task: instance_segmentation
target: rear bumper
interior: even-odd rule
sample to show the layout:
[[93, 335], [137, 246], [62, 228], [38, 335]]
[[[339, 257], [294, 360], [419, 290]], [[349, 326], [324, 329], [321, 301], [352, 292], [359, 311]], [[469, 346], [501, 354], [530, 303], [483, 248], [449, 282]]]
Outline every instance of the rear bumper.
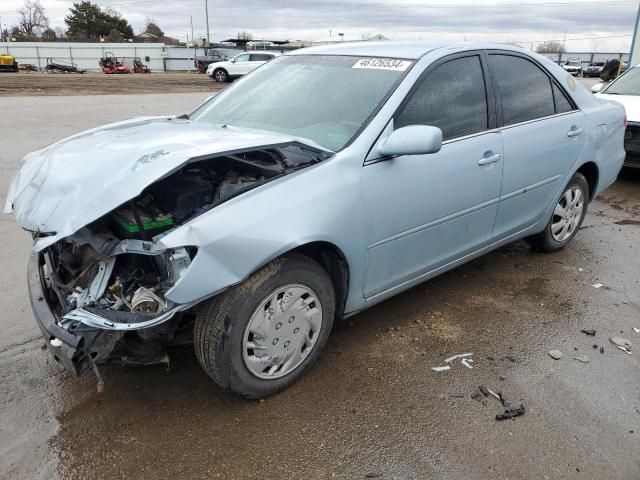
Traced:
[[28, 287], [31, 306], [37, 324], [43, 334], [47, 348], [57, 361], [69, 372], [79, 375], [92, 367], [92, 360], [89, 350], [103, 331], [99, 329], [83, 328], [82, 333], [69, 331], [59, 326], [57, 318], [52, 310], [42, 283], [41, 254], [33, 253], [30, 258], [28, 266]]

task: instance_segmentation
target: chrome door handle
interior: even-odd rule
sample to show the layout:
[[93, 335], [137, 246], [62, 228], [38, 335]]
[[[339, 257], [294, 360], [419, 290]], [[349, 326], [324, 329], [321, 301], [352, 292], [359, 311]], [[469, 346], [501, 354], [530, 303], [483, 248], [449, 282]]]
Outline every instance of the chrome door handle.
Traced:
[[581, 128], [572, 128], [567, 134], [568, 137], [574, 137], [580, 135], [583, 131], [583, 129]]
[[502, 157], [502, 154], [495, 154], [488, 157], [484, 157], [482, 158], [478, 161], [478, 165], [482, 166], [494, 163], [500, 161]]

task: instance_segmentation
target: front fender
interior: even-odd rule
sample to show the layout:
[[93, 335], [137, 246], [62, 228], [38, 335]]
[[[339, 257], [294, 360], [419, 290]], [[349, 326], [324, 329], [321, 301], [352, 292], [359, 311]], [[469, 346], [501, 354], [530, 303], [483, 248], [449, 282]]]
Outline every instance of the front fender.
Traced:
[[363, 305], [362, 278], [364, 270], [364, 218], [360, 185], [361, 161], [352, 161], [346, 156], [337, 155], [331, 159], [262, 186], [233, 199], [198, 217], [162, 238], [160, 242], [168, 248], [177, 248], [181, 246], [196, 246], [198, 251], [187, 271], [166, 295], [167, 299], [180, 304], [203, 300], [240, 282], [273, 259], [300, 246], [317, 241], [333, 244], [345, 254], [351, 278], [346, 311], [358, 309]]

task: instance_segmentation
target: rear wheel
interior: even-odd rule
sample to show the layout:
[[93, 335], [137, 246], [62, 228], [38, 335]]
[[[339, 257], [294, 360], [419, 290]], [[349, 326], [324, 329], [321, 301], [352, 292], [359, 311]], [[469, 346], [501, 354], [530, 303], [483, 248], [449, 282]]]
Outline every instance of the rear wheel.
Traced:
[[547, 252], [552, 252], [563, 248], [568, 245], [577, 233], [585, 217], [589, 200], [589, 186], [584, 176], [580, 173], [576, 173], [567, 186], [562, 194], [544, 231], [538, 234], [528, 238], [529, 243], [536, 249]]
[[240, 284], [208, 302], [198, 313], [194, 329], [194, 343], [197, 357], [207, 374], [221, 386], [248, 398], [260, 398], [282, 390], [301, 377], [308, 367], [316, 361], [325, 344], [332, 327], [335, 311], [335, 295], [329, 275], [318, 263], [302, 255], [291, 255], [272, 262]]
[[213, 73], [213, 77], [215, 81], [220, 82], [226, 82], [230, 79], [229, 78], [227, 71], [223, 69], [215, 69]]

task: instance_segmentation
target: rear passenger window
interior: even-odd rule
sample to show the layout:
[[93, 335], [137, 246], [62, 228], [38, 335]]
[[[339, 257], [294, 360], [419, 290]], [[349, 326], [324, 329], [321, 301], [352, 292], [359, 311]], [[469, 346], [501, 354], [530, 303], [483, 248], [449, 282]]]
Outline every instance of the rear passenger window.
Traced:
[[555, 101], [556, 113], [563, 113], [568, 112], [574, 110], [573, 106], [564, 93], [557, 85], [553, 84], [553, 92]]
[[503, 116], [503, 124], [509, 125], [555, 114], [554, 97], [552, 91], [552, 84], [547, 74], [531, 61], [515, 56], [493, 54], [489, 56], [496, 75], [501, 101]]
[[488, 129], [488, 111], [484, 78], [479, 56], [470, 56], [449, 61], [437, 67], [427, 75], [396, 118], [394, 124], [396, 129], [403, 126], [420, 124], [439, 127], [442, 131], [444, 140], [482, 131]]
[[250, 61], [267, 61], [273, 58], [271, 57], [273, 56], [266, 54], [252, 54], [251, 57]]

